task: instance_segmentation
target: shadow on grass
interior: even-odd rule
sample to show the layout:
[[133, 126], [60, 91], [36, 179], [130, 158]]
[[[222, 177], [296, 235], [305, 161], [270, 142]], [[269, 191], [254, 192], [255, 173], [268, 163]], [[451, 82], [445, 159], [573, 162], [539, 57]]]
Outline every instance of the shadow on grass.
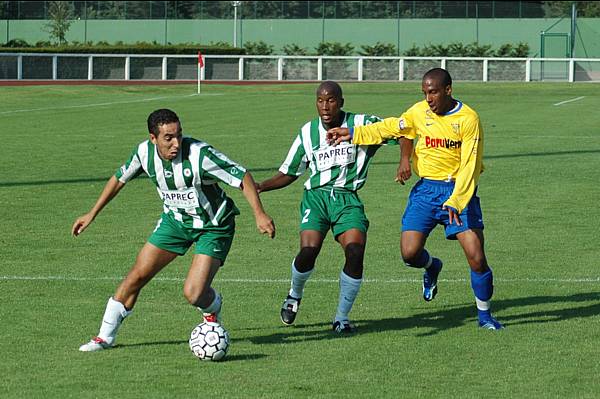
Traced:
[[[172, 340], [170, 341], [165, 341], [143, 342], [128, 344], [118, 344], [114, 346], [111, 350], [126, 349], [138, 347], [160, 346], [169, 345], [183, 345], [188, 346], [188, 340]], [[257, 360], [262, 359], [268, 356], [264, 354], [255, 354], [233, 355], [229, 354], [231, 355], [227, 355], [223, 361], [229, 362], [244, 361]]]
[[[561, 296], [538, 296], [507, 299], [493, 301], [493, 310], [505, 327], [526, 324], [543, 324], [557, 322], [579, 318], [588, 318], [600, 315], [600, 293], [595, 292]], [[355, 320], [359, 335], [388, 331], [414, 330], [414, 336], [432, 336], [451, 329], [470, 325], [476, 328], [476, 309], [474, 304], [435, 308], [435, 303], [431, 303], [432, 310], [405, 317]], [[339, 339], [340, 336], [332, 332], [330, 323], [300, 324], [290, 327], [282, 327], [282, 331], [269, 335], [259, 335], [247, 338], [251, 342], [258, 344], [276, 344], [331, 339]], [[543, 307], [550, 304], [560, 305], [560, 309], [540, 309], [502, 317], [502, 310], [530, 307]]]
[[126, 348], [140, 347], [151, 346], [177, 345], [189, 344], [187, 340], [172, 340], [170, 341], [161, 341], [147, 342], [143, 342], [127, 344], [116, 344], [113, 349]]

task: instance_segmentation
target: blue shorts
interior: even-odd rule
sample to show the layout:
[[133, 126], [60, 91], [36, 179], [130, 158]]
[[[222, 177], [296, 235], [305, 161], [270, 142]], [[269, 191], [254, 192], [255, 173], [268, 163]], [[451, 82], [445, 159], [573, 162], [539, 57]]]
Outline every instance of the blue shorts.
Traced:
[[471, 229], [484, 229], [480, 200], [476, 195], [477, 188], [467, 206], [459, 215], [462, 222], [462, 226], [454, 224], [450, 225], [448, 211], [442, 209], [443, 203], [449, 198], [453, 191], [454, 187], [454, 182], [450, 182], [425, 179], [421, 179], [412, 189], [409, 196], [409, 200], [402, 219], [402, 231], [418, 231], [423, 233], [427, 236], [438, 224], [444, 225], [446, 238], [451, 240], [455, 240], [458, 233]]

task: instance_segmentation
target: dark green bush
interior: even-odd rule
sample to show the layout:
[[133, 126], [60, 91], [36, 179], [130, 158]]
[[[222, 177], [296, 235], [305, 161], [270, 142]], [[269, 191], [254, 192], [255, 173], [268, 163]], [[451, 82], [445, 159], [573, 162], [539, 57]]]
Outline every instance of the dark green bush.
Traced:
[[301, 47], [296, 44], [290, 44], [282, 46], [282, 49], [285, 55], [297, 55], [299, 56], [308, 55], [308, 50], [305, 48]]
[[316, 48], [317, 55], [336, 56], [349, 56], [353, 54], [354, 46], [349, 43], [344, 44], [337, 42], [321, 42]]
[[363, 56], [394, 56], [398, 55], [396, 46], [393, 44], [386, 44], [379, 42], [375, 43], [377, 44], [371, 46], [369, 45], [365, 45], [361, 46], [362, 50], [358, 53]]
[[263, 41], [258, 41], [256, 42], [245, 42], [244, 47], [246, 54], [251, 55], [269, 55], [273, 54], [274, 47], [273, 45], [269, 45]]

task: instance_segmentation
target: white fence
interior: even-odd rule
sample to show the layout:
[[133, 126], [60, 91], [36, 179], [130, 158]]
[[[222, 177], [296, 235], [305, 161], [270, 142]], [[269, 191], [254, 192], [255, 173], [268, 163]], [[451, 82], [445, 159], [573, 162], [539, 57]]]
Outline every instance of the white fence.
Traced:
[[[566, 81], [570, 82], [587, 81], [600, 81], [600, 59], [445, 57], [372, 57], [290, 56], [252, 56], [208, 55], [204, 57], [205, 66], [201, 71], [201, 80], [258, 81], [313, 81], [328, 80], [351, 81], [418, 81], [429, 68], [440, 67], [449, 70], [454, 80], [467, 81]], [[141, 55], [119, 54], [48, 54], [26, 53], [0, 53], [0, 80], [151, 80], [162, 81], [182, 80], [197, 81], [197, 55]]]

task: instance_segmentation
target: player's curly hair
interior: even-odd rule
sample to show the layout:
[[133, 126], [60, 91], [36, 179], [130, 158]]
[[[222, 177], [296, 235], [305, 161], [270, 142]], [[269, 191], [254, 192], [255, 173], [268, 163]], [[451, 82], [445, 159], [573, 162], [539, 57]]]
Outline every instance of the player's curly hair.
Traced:
[[153, 134], [158, 135], [159, 133], [159, 126], [162, 125], [176, 122], [181, 123], [176, 113], [169, 109], [159, 109], [152, 112], [149, 116], [147, 120], [148, 131]]

